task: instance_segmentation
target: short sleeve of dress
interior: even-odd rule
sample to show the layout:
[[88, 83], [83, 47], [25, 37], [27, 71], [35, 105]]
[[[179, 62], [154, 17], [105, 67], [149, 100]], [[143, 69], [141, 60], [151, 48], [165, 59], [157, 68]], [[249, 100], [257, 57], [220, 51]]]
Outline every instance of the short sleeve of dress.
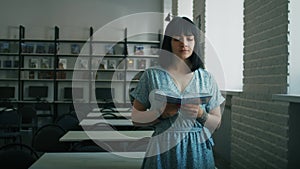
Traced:
[[130, 94], [133, 98], [137, 100], [145, 106], [145, 108], [150, 108], [149, 95], [149, 76], [147, 71], [145, 71], [141, 77], [137, 86]]
[[208, 112], [213, 109], [216, 108], [216, 107], [221, 105], [225, 100], [225, 99], [222, 95], [217, 84], [217, 83], [214, 78], [211, 74], [209, 74], [209, 78], [211, 87], [210, 89], [210, 93], [212, 96], [210, 100], [206, 106], [207, 112]]

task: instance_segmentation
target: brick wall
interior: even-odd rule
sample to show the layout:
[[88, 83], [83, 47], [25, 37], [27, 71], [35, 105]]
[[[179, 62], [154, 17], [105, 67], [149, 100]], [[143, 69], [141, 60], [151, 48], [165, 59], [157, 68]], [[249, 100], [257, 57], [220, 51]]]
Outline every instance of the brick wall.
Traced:
[[288, 0], [244, 0], [244, 68], [243, 91], [240, 96], [233, 97], [232, 100], [231, 162], [231, 168], [239, 169], [244, 168], [258, 169], [265, 168], [275, 168], [282, 169], [287, 168], [288, 160], [288, 122], [289, 118], [288, 113], [288, 103], [272, 101], [272, 94], [287, 93], [288, 57]]

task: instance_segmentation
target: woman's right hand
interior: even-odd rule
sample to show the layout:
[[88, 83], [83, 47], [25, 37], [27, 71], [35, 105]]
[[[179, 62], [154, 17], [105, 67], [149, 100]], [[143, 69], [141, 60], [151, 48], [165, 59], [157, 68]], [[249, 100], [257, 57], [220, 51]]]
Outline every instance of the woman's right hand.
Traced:
[[155, 98], [155, 94], [156, 90], [152, 90], [149, 95], [149, 99], [151, 106], [150, 110], [151, 110], [157, 113], [157, 117], [166, 118], [174, 116], [178, 111], [178, 105], [176, 104], [171, 104], [166, 102], [166, 99], [165, 101], [157, 100]]
[[173, 104], [167, 103], [164, 109], [161, 110], [161, 118], [166, 118], [171, 117], [177, 114], [178, 110], [178, 106], [177, 104]]

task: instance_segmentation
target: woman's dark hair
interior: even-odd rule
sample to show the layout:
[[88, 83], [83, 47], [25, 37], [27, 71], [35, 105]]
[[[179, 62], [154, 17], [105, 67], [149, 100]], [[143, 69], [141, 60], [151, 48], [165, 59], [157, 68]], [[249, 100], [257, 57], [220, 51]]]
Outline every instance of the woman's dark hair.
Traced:
[[185, 17], [174, 17], [167, 26], [165, 32], [159, 58], [159, 64], [164, 68], [171, 66], [174, 62], [172, 61], [174, 57], [172, 53], [172, 49], [171, 42], [173, 36], [184, 35], [194, 35], [195, 43], [194, 49], [193, 53], [188, 59], [190, 63], [188, 66], [190, 67], [191, 71], [195, 71], [199, 68], [203, 68], [204, 70], [204, 61], [201, 55], [200, 35], [200, 31], [191, 20]]

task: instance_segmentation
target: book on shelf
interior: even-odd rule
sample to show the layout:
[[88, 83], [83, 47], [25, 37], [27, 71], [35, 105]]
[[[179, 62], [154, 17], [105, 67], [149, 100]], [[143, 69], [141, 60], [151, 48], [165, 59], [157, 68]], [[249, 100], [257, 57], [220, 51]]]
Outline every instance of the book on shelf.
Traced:
[[106, 59], [102, 59], [99, 66], [99, 69], [107, 69], [107, 67], [108, 63]]
[[41, 61], [41, 68], [45, 68], [46, 69], [51, 67], [51, 59], [49, 58], [42, 58]]
[[29, 79], [35, 79], [35, 75], [34, 71], [29, 71], [29, 76], [28, 74]]
[[157, 55], [159, 50], [159, 47], [157, 46], [150, 46], [150, 49], [151, 55]]
[[112, 59], [108, 60], [108, 69], [116, 69], [117, 64], [116, 66], [116, 60], [110, 60]]
[[0, 45], [0, 53], [9, 53], [10, 51], [10, 44], [7, 42], [1, 42]]
[[137, 55], [144, 55], [144, 46], [142, 45], [135, 45], [134, 48], [134, 54]]
[[57, 70], [56, 74], [56, 78], [59, 79], [66, 79], [66, 72], [65, 71]]
[[30, 60], [29, 58], [29, 63], [28, 67], [31, 68], [39, 68], [39, 59], [35, 58], [31, 58]]
[[71, 44], [71, 54], [79, 54], [80, 52], [80, 48], [79, 44]]
[[138, 59], [137, 62], [137, 69], [145, 69], [146, 67], [146, 59]]
[[167, 102], [167, 103], [178, 104], [186, 103], [191, 104], [207, 104], [211, 98], [211, 97], [212, 96], [207, 93], [190, 93], [182, 95], [177, 95], [171, 92], [158, 90], [154, 94], [155, 100]]
[[58, 69], [67, 69], [67, 59], [59, 58]]
[[127, 59], [127, 68], [130, 69], [134, 69], [134, 59]]
[[66, 72], [64, 71], [60, 71], [66, 69], [67, 67], [67, 59], [59, 58], [58, 69], [56, 73], [56, 78], [59, 79], [66, 79]]
[[28, 43], [29, 44], [23, 43], [21, 45], [21, 49], [22, 53], [33, 53], [34, 51], [34, 44]]
[[44, 44], [37, 44], [36, 47], [35, 53], [46, 53], [46, 45]]
[[84, 70], [88, 69], [88, 60], [86, 59], [80, 59], [79, 62], [79, 64], [77, 68], [80, 69], [84, 69]]
[[39, 71], [38, 74], [38, 79], [53, 79], [53, 72], [51, 71]]

